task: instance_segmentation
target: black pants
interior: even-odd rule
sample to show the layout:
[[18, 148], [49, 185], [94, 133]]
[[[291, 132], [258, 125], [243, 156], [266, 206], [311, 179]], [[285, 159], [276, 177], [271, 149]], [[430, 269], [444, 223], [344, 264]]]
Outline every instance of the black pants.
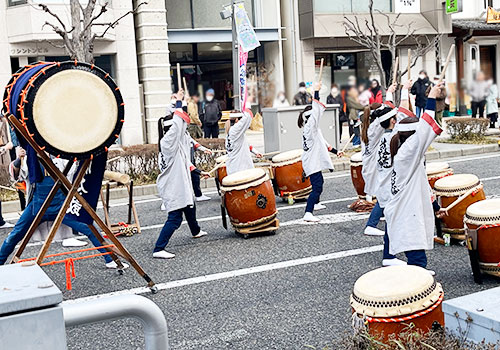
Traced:
[[200, 170], [196, 169], [192, 171], [191, 172], [191, 177], [193, 189], [194, 193], [196, 197], [201, 197], [202, 195], [202, 193], [200, 185]]
[[479, 118], [483, 118], [484, 117], [484, 113], [486, 102], [486, 100], [485, 100], [478, 102], [472, 101], [471, 105], [472, 111], [472, 118], [476, 118], [478, 111], [479, 113]]
[[207, 138], [218, 138], [219, 136], [219, 128], [218, 124], [210, 125], [205, 125], [207, 124], [203, 125], [204, 133], [204, 137]]
[[492, 114], [488, 114], [487, 117], [490, 121], [490, 127], [493, 128], [495, 127], [495, 123], [497, 122], [498, 118], [498, 113], [490, 113]]

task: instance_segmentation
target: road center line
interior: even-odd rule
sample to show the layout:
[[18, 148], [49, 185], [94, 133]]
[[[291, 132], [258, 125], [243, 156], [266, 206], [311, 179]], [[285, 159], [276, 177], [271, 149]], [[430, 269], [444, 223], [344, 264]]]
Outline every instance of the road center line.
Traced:
[[[195, 277], [162, 283], [156, 284], [158, 290], [164, 290], [203, 283], [243, 276], [253, 274], [275, 270], [310, 264], [353, 256], [382, 251], [384, 245], [376, 245], [367, 247], [343, 251], [327, 254], [302, 258], [246, 268]], [[146, 287], [140, 287], [113, 292], [64, 301], [63, 304], [68, 304], [88, 301], [106, 297], [131, 294], [142, 294], [150, 292], [150, 289]]]

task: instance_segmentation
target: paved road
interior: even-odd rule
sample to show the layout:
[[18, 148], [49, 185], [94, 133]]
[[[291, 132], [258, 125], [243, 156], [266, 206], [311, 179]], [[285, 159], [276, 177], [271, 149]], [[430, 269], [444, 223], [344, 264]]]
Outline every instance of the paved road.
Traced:
[[[73, 290], [64, 292], [67, 301], [132, 289], [151, 299], [161, 307], [168, 321], [171, 349], [306, 349], [306, 345], [336, 349], [340, 337], [350, 330], [349, 294], [356, 279], [367, 271], [379, 267], [381, 260], [381, 237], [365, 237], [362, 232], [367, 215], [351, 213], [346, 207], [353, 201], [354, 193], [348, 172], [328, 174], [322, 199], [328, 208], [317, 214], [324, 215], [324, 224], [304, 225], [298, 220], [303, 214], [304, 204], [289, 205], [279, 202], [281, 228], [277, 235], [258, 237], [244, 240], [223, 229], [220, 222], [218, 196], [213, 192], [208, 194], [213, 200], [198, 205], [198, 213], [203, 228], [211, 234], [199, 240], [192, 239], [186, 224], [174, 235], [168, 249], [178, 255], [174, 260], [160, 261], [151, 258], [151, 250], [165, 218], [165, 213], [158, 210], [160, 203], [156, 198], [139, 198], [137, 203], [144, 232], [140, 235], [120, 239], [162, 289], [155, 296], [148, 293], [143, 280], [130, 268], [123, 277], [106, 270], [100, 258], [76, 262], [76, 278], [73, 283]], [[446, 247], [438, 246], [428, 254], [430, 268], [438, 272], [437, 279], [443, 284], [447, 299], [500, 285], [499, 280], [487, 277], [482, 287], [473, 284], [466, 249], [459, 246]], [[143, 342], [139, 323], [131, 320], [121, 320], [108, 323], [82, 327], [68, 330], [69, 349], [142, 349]], [[455, 173], [474, 173], [484, 180], [485, 189], [487, 196], [500, 196], [500, 153], [451, 160]], [[44, 268], [61, 289], [65, 288], [64, 267], [60, 265]], [[117, 221], [123, 219], [127, 209], [118, 202], [111, 212]], [[63, 251], [60, 244], [53, 244], [51, 252]], [[30, 247], [26, 255], [33, 256], [39, 247]]]

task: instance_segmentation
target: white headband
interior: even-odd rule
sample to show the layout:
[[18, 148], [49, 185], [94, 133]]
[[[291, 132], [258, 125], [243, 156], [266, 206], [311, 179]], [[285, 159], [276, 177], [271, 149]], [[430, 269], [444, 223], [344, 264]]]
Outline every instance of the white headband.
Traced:
[[163, 124], [165, 127], [173, 125], [173, 119], [168, 119], [170, 120], [164, 120]]
[[306, 117], [311, 115], [312, 113], [312, 109], [304, 112], [303, 111], [303, 116], [305, 116]]
[[397, 114], [397, 109], [392, 109], [391, 111], [385, 114], [380, 117], [379, 116], [380, 122], [381, 122], [385, 121], [393, 117]]
[[398, 133], [400, 131], [404, 132], [411, 131], [416, 131], [417, 127], [419, 123], [417, 122], [412, 123], [398, 124], [397, 129]]

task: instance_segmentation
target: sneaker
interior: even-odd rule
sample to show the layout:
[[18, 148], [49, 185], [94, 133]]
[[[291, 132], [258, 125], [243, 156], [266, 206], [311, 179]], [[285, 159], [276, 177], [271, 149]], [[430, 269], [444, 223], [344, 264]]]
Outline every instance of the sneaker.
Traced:
[[80, 247], [84, 246], [88, 244], [89, 243], [76, 238], [67, 238], [69, 239], [64, 239], [62, 242], [62, 246], [65, 247]]
[[307, 222], [311, 222], [316, 223], [320, 221], [320, 219], [316, 217], [311, 213], [310, 212], [306, 212], [303, 218], [303, 220]]
[[162, 211], [166, 211], [166, 207], [164, 203], [162, 203], [160, 209]]
[[435, 276], [436, 275], [435, 271], [427, 269], [426, 271], [432, 276]]
[[[111, 262], [105, 264], [107, 269], [118, 269], [118, 266], [116, 262], [115, 261], [111, 261]], [[130, 266], [126, 263], [122, 262], [123, 268], [122, 266], [122, 270], [124, 270], [128, 268]]]
[[153, 258], [164, 259], [170, 259], [175, 258], [175, 254], [167, 252], [168, 251], [162, 250], [161, 251], [153, 253]]
[[315, 211], [320, 210], [326, 209], [326, 206], [320, 203], [314, 205], [314, 209]]
[[368, 236], [384, 236], [385, 234], [385, 232], [377, 228], [369, 226], [367, 226], [364, 231], [364, 234]]
[[200, 238], [207, 235], [208, 233], [206, 231], [200, 230], [200, 231], [197, 235], [193, 235], [193, 238]]
[[406, 265], [408, 264], [404, 261], [397, 258], [392, 258], [394, 259], [383, 259], [382, 264], [382, 266], [386, 267], [389, 266], [395, 266]]
[[211, 198], [207, 196], [202, 194], [200, 197], [196, 197], [196, 201], [199, 202], [207, 201], [211, 199]]
[[0, 226], [1, 229], [6, 228], [13, 228], [15, 225], [8, 222], [5, 222], [4, 224]]

